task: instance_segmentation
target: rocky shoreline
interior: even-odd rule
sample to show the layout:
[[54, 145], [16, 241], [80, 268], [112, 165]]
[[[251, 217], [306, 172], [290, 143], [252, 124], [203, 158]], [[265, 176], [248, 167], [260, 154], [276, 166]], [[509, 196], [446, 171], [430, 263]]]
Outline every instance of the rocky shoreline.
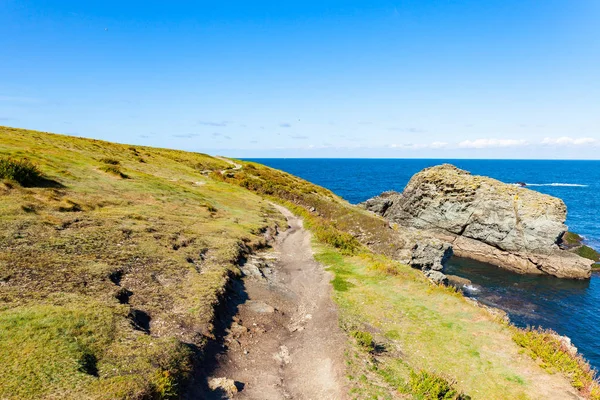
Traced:
[[360, 204], [365, 208], [404, 228], [416, 230], [421, 239], [413, 246], [410, 264], [423, 270], [426, 275], [436, 282], [446, 282], [442, 267], [449, 258], [448, 254], [492, 264], [518, 273], [535, 274], [549, 274], [560, 278], [585, 279], [590, 277], [594, 261], [583, 257], [561, 246], [562, 239], [568, 229], [565, 224], [567, 212], [566, 204], [560, 199], [524, 188], [503, 183], [491, 178], [473, 175], [450, 164], [445, 164], [425, 169], [414, 175], [403, 192], [385, 192]]

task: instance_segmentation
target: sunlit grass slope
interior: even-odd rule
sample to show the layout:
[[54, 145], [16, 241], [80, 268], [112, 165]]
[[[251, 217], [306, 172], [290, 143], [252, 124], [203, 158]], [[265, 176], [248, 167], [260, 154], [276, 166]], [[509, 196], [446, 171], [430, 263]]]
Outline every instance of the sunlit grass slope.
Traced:
[[313, 234], [316, 257], [333, 273], [333, 295], [340, 308], [341, 325], [354, 345], [348, 348], [348, 384], [352, 398], [481, 399], [559, 398], [574, 387], [582, 397], [600, 399], [597, 382], [585, 361], [569, 352], [552, 333], [519, 330], [452, 290], [429, 283], [422, 274], [397, 261], [405, 255], [414, 234], [346, 202], [325, 189], [293, 176], [258, 164], [238, 161], [243, 167], [237, 170], [225, 161], [200, 154], [111, 143], [0, 127], [0, 194], [0, 398], [176, 398], [185, 389], [184, 382], [212, 332], [214, 309], [241, 254], [264, 243], [260, 232], [267, 227], [284, 223], [268, 202], [279, 202], [301, 216]]
[[414, 233], [388, 223], [379, 217], [344, 201], [288, 174], [253, 163], [244, 163], [244, 169], [215, 177], [233, 183], [278, 200], [303, 218], [306, 226], [314, 233], [316, 258], [333, 272], [334, 297], [340, 307], [341, 325], [356, 343], [355, 349], [349, 351], [348, 364], [351, 394], [355, 398], [480, 399], [535, 399], [562, 398], [576, 393], [587, 398], [600, 399], [600, 390], [594, 373], [582, 358], [571, 354], [554, 335], [545, 332], [520, 330], [504, 321], [502, 315], [480, 307], [452, 289], [433, 285], [419, 272], [394, 260], [400, 256]]
[[0, 398], [122, 398], [167, 397], [176, 395], [191, 367], [192, 355], [199, 352], [212, 333], [213, 309], [238, 258], [249, 247], [262, 245], [262, 229], [281, 220], [264, 200], [247, 190], [208, 178], [208, 172], [231, 168], [231, 164], [202, 154], [129, 146], [78, 138], [0, 127], [0, 157], [5, 160], [27, 160], [43, 174], [44, 179], [21, 186], [16, 178], [0, 180]]

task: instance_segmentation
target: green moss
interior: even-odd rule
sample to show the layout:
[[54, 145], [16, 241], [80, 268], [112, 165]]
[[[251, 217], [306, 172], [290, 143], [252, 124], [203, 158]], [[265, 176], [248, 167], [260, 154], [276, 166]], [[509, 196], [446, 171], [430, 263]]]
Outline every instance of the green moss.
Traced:
[[581, 256], [582, 257], [592, 260], [596, 262], [600, 261], [600, 255], [597, 251], [590, 247], [585, 245], [583, 245], [577, 249], [577, 254]]
[[583, 239], [583, 237], [582, 237], [576, 233], [572, 232], [565, 232], [562, 237], [563, 244], [564, 243], [568, 245], [576, 245], [581, 243]]

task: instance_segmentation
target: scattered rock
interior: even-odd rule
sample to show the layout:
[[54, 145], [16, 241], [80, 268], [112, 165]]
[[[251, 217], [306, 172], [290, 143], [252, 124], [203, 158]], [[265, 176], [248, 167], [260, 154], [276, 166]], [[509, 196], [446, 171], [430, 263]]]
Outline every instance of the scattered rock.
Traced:
[[242, 335], [248, 332], [248, 328], [236, 322], [233, 322], [230, 327], [229, 330], [232, 335], [237, 337]]
[[261, 279], [265, 277], [264, 276], [260, 269], [256, 264], [249, 262], [245, 264], [240, 268], [242, 272], [245, 276]]
[[208, 385], [210, 390], [214, 391], [221, 390], [227, 395], [231, 397], [238, 393], [238, 389], [234, 380], [222, 377], [223, 378], [212, 378], [208, 380]]

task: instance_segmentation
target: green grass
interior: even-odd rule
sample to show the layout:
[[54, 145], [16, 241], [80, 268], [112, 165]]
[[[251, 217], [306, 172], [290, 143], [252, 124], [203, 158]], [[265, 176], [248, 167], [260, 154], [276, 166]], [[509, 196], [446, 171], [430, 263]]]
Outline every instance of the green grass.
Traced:
[[129, 176], [122, 172], [119, 166], [114, 164], [110, 164], [99, 167], [100, 170], [119, 177], [124, 179], [128, 179], [130, 177]]
[[[237, 273], [235, 263], [243, 252], [265, 245], [262, 231], [268, 226], [284, 225], [282, 217], [264, 199], [242, 188], [211, 179], [203, 169], [229, 169], [229, 163], [201, 154], [123, 145], [25, 130], [0, 127], [0, 159], [29, 160], [44, 178], [57, 184], [40, 187], [25, 187], [0, 180], [0, 370], [0, 399], [89, 398], [176, 398], [184, 388], [195, 355], [200, 354], [212, 334], [215, 309], [231, 276]], [[149, 315], [149, 332], [144, 331], [133, 319], [137, 315]], [[119, 169], [116, 173], [102, 171], [103, 167]], [[117, 179], [124, 170], [131, 179]]]
[[372, 334], [368, 332], [358, 330], [354, 330], [349, 333], [355, 340], [357, 345], [364, 351], [368, 352], [372, 352], [375, 350], [375, 346]]
[[[0, 158], [30, 161], [53, 186], [25, 187], [4, 181], [0, 187], [0, 398], [14, 399], [63, 398], [177, 398], [184, 390], [195, 359], [212, 336], [215, 311], [230, 278], [237, 273], [236, 261], [250, 248], [265, 246], [262, 234], [267, 226], [286, 226], [282, 216], [269, 205], [269, 200], [280, 202], [302, 217], [306, 227], [313, 231], [315, 256], [332, 274], [333, 297], [339, 306], [340, 324], [356, 344], [348, 349], [348, 377], [353, 398], [458, 398], [507, 399], [539, 398], [550, 379], [559, 388], [564, 374], [586, 396], [594, 399], [595, 381], [585, 374], [585, 364], [559, 362], [572, 368], [553, 367], [557, 374], [553, 378], [533, 360], [546, 358], [544, 351], [537, 354], [531, 338], [518, 344], [512, 340], [516, 330], [451, 289], [432, 285], [417, 271], [397, 261], [412, 238], [397, 227], [300, 178], [253, 163], [239, 162], [244, 167], [236, 172], [228, 162], [201, 154], [127, 145], [0, 127]], [[115, 179], [125, 173], [131, 179]]]
[[567, 247], [571, 251], [580, 256], [596, 262], [600, 261], [600, 253], [588, 246], [583, 244], [582, 243], [584, 239], [583, 237], [575, 233], [571, 232], [567, 232], [562, 236], [562, 241]]
[[[342, 326], [357, 342], [357, 347], [364, 352], [364, 346], [357, 339], [367, 332], [383, 351], [366, 351], [372, 360], [366, 363], [349, 360], [349, 368], [354, 376], [366, 376], [367, 380], [355, 379], [351, 381], [353, 393], [359, 398], [392, 398], [405, 394], [424, 399], [437, 398], [452, 398], [515, 399], [538, 398], [543, 391], [546, 372], [536, 364], [532, 358], [521, 353], [519, 346], [512, 342], [514, 332], [519, 330], [501, 321], [497, 317], [465, 300], [461, 293], [449, 288], [432, 285], [418, 271], [381, 255], [374, 254], [363, 247], [352, 255], [321, 241], [315, 234], [314, 245], [317, 260], [328, 267], [333, 276], [334, 297], [340, 308]], [[297, 206], [295, 210], [304, 217], [306, 226], [322, 223], [321, 218]], [[588, 389], [577, 386], [572, 382], [573, 386], [581, 390], [582, 395], [593, 398]], [[576, 368], [582, 372], [587, 367], [578, 364]], [[559, 371], [569, 379], [571, 372]], [[363, 358], [359, 352], [354, 357]]]

